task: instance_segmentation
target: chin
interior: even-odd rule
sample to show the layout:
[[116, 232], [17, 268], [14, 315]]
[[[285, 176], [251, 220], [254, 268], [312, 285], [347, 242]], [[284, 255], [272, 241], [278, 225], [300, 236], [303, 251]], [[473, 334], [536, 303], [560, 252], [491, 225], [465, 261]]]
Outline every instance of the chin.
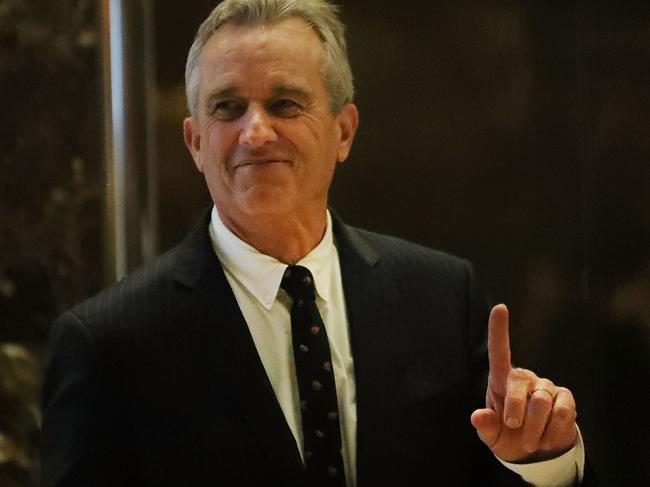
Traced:
[[281, 188], [274, 188], [270, 190], [258, 189], [251, 190], [246, 193], [240, 201], [238, 205], [242, 212], [249, 215], [270, 216], [290, 213], [300, 206], [297, 202], [297, 199], [289, 194]]

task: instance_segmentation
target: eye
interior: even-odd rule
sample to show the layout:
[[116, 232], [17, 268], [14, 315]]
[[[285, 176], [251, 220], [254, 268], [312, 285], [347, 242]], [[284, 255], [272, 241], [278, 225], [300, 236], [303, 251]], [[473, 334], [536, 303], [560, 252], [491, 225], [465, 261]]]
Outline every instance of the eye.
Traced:
[[288, 118], [296, 116], [301, 112], [302, 106], [298, 103], [290, 99], [278, 99], [272, 103], [271, 108], [271, 112], [275, 115]]
[[232, 100], [224, 100], [218, 102], [213, 106], [212, 113], [217, 119], [227, 121], [234, 120], [240, 117], [246, 111], [246, 107], [242, 103]]

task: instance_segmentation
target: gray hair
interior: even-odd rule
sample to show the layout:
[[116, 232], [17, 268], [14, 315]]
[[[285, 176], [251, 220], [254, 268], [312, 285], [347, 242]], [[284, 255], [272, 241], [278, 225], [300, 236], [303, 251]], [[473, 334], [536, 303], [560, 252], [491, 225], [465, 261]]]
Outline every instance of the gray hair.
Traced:
[[195, 39], [189, 51], [186, 64], [185, 79], [186, 96], [190, 114], [195, 118], [198, 113], [198, 89], [200, 56], [202, 49], [217, 29], [226, 24], [243, 25], [267, 25], [289, 18], [298, 18], [304, 20], [320, 38], [325, 54], [322, 70], [329, 96], [330, 108], [334, 114], [338, 114], [344, 105], [351, 102], [354, 94], [353, 79], [348, 58], [343, 25], [338, 16], [338, 7], [323, 0], [224, 0], [211, 13], [198, 29]]

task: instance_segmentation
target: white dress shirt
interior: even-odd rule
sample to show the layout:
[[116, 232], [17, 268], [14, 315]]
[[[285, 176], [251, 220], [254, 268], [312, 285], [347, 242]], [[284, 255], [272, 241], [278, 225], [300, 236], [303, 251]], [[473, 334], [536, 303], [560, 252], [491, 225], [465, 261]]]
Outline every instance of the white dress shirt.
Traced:
[[[217, 209], [213, 207], [209, 231], [212, 243], [250, 332], [277, 399], [302, 455], [304, 455], [298, 389], [292, 352], [290, 315], [291, 297], [279, 286], [287, 265], [270, 256], [262, 254], [232, 233], [221, 221]], [[322, 240], [311, 252], [297, 263], [309, 269], [313, 276], [316, 289], [316, 303], [326, 328], [329, 341], [336, 384], [343, 449], [343, 459], [348, 487], [356, 486], [356, 402], [353, 359], [351, 354], [346, 311], [338, 252], [334, 244], [331, 216], [328, 211], [326, 231]], [[584, 451], [580, 437], [577, 446], [557, 459], [531, 464], [516, 464], [501, 462], [508, 468], [521, 475], [527, 481], [537, 487], [572, 485], [577, 470], [581, 479], [584, 466]]]
[[[304, 456], [298, 388], [293, 357], [290, 315], [291, 297], [279, 286], [287, 265], [269, 256], [262, 254], [232, 233], [221, 221], [215, 206], [212, 213], [210, 233], [214, 248], [243, 315], [248, 325], [257, 350], [279, 403], [300, 450]], [[328, 212], [326, 233], [320, 243], [306, 256], [296, 263], [309, 269], [313, 276], [316, 290], [316, 303], [324, 323], [329, 341], [337, 393], [343, 451], [343, 460], [348, 487], [356, 486], [356, 403], [353, 362], [351, 354], [345, 303], [337, 249], [333, 241], [331, 218]]]

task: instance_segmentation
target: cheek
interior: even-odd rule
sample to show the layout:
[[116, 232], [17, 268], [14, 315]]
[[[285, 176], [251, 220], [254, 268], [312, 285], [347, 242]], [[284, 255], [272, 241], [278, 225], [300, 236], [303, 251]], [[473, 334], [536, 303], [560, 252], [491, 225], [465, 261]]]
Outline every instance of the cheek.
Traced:
[[300, 139], [298, 140], [299, 147], [303, 147], [305, 152], [309, 153], [310, 158], [321, 165], [329, 166], [332, 161], [336, 158], [337, 148], [336, 143], [337, 137], [335, 132], [332, 127], [323, 125], [316, 122], [305, 127], [299, 134]]
[[229, 185], [228, 180], [229, 176], [226, 170], [226, 165], [224, 162], [227, 158], [223, 138], [217, 135], [213, 132], [206, 131], [203, 135], [202, 141], [201, 154], [200, 156], [203, 176], [211, 193], [217, 192], [221, 192]]
[[204, 145], [204, 149], [208, 158], [212, 159], [222, 144], [222, 132], [214, 129], [208, 129], [206, 131], [204, 140], [208, 142]]
[[202, 148], [204, 161], [210, 166], [212, 171], [221, 166], [226, 166], [225, 162], [229, 160], [236, 147], [236, 137], [233, 136], [231, 131], [220, 129], [213, 129], [207, 133], [206, 143]]
[[322, 134], [317, 147], [316, 147], [322, 168], [323, 172], [332, 172], [334, 169], [338, 160], [338, 146], [339, 142], [338, 138], [334, 132], [327, 132]]

